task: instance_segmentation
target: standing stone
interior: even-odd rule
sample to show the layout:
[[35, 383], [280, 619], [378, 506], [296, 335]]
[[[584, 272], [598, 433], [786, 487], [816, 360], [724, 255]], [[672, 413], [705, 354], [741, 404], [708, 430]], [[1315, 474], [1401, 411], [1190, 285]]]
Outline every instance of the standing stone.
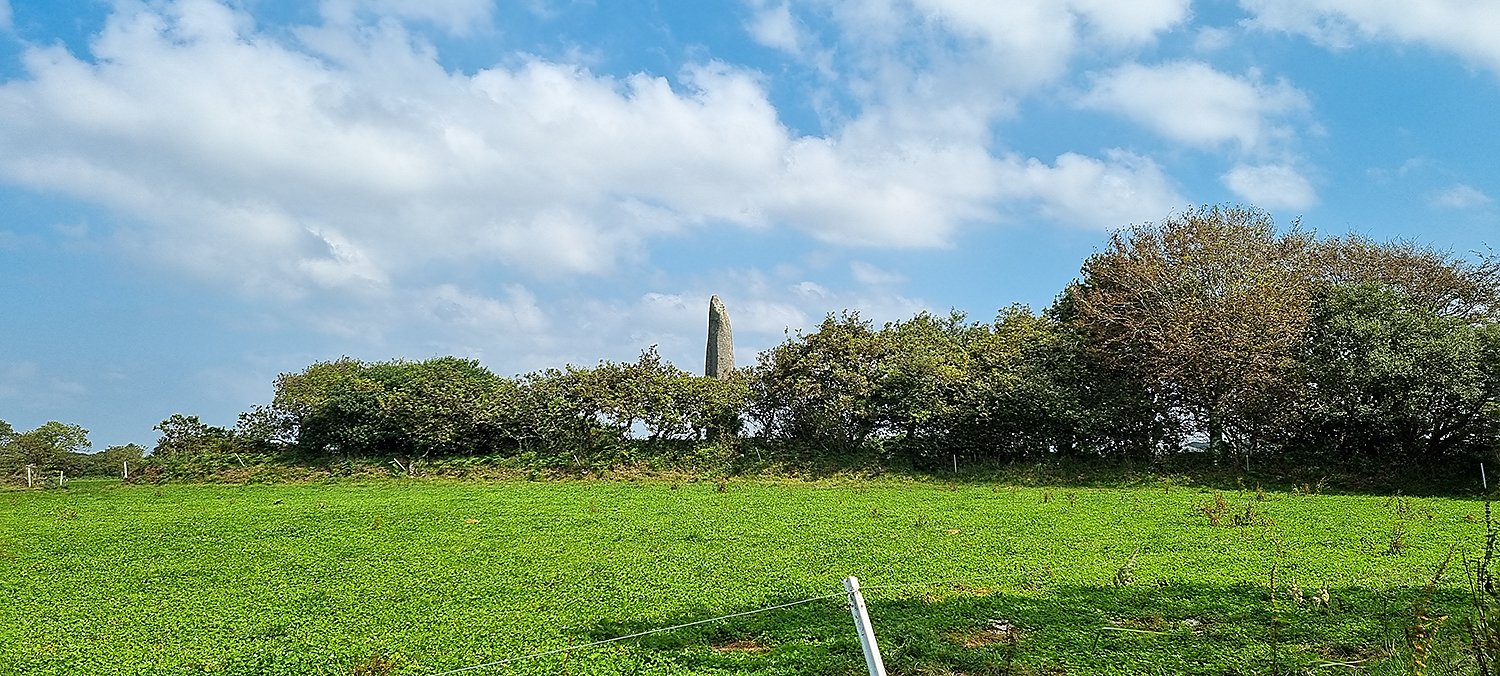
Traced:
[[732, 335], [729, 317], [722, 301], [716, 295], [711, 298], [708, 315], [708, 332], [705, 367], [705, 376], [724, 379], [735, 368]]

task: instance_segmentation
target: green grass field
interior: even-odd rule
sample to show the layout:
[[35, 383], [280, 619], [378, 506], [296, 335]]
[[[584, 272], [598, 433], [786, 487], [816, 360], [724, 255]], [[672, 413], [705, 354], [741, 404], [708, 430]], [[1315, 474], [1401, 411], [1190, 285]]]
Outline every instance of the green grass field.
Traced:
[[[1453, 545], [1473, 556], [1483, 539], [1483, 503], [1470, 500], [1227, 492], [1220, 510], [1211, 491], [1187, 488], [1049, 489], [909, 480], [827, 480], [809, 482], [525, 481], [458, 483], [389, 480], [370, 483], [122, 486], [110, 482], [79, 483], [68, 489], [0, 492], [0, 674], [428, 674], [841, 591], [841, 578], [856, 574], [867, 587], [960, 578], [989, 578], [953, 583], [867, 589], [870, 613], [891, 674], [1200, 674], [1349, 673], [1339, 662], [1395, 670], [1414, 601]], [[845, 601], [835, 598], [465, 674], [863, 674], [865, 665]], [[1434, 594], [1449, 642], [1459, 640], [1467, 594], [1457, 557]], [[1279, 593], [1270, 601], [1273, 567]]]

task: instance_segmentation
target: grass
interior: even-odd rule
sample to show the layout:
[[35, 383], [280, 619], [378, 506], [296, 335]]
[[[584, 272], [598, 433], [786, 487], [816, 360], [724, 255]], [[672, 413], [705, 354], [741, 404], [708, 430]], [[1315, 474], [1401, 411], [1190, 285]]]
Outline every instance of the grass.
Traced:
[[[845, 575], [858, 575], [891, 674], [1246, 674], [1349, 673], [1346, 664], [1403, 674], [1415, 607], [1425, 595], [1424, 617], [1461, 616], [1469, 606], [1458, 564], [1426, 590], [1451, 547], [1473, 554], [1483, 544], [1482, 503], [1465, 499], [1356, 496], [1160, 487], [1026, 487], [887, 478], [807, 481], [505, 481], [492, 483], [400, 480], [311, 484], [119, 486], [117, 481], [76, 481], [67, 489], [0, 493], [0, 674], [428, 674], [838, 592]], [[859, 674], [865, 669], [847, 606], [837, 598], [470, 673], [479, 674]], [[1458, 619], [1431, 625], [1437, 651], [1465, 640]], [[879, 587], [956, 578], [986, 578], [945, 584]]]

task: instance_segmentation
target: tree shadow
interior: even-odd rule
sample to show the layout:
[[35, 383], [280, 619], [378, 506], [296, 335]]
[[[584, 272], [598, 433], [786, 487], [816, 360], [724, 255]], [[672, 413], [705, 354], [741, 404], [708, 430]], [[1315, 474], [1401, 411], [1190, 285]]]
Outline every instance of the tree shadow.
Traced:
[[[1401, 650], [1421, 585], [1385, 588], [1341, 587], [1326, 590], [1305, 588], [1295, 595], [1283, 585], [1273, 606], [1266, 583], [1212, 584], [1146, 581], [1126, 586], [1055, 584], [1044, 574], [1018, 584], [1008, 580], [1003, 589], [978, 586], [940, 586], [866, 590], [866, 601], [887, 669], [891, 674], [1236, 674], [1287, 673], [1335, 662], [1370, 664]], [[623, 642], [634, 670], [667, 665], [694, 673], [797, 674], [861, 674], [865, 669], [853, 619], [842, 596], [775, 610], [658, 633]], [[703, 607], [653, 625], [636, 622], [603, 622], [588, 628], [579, 642], [602, 640], [754, 609]], [[1469, 602], [1464, 591], [1445, 586], [1433, 593], [1434, 614], [1459, 616]], [[1453, 628], [1442, 640], [1458, 642], [1461, 622], [1451, 621]], [[766, 598], [763, 608], [789, 602], [796, 598]]]
[[1343, 495], [1406, 495], [1420, 497], [1483, 497], [1478, 458], [1450, 458], [1422, 463], [1398, 462], [1318, 463], [1276, 458], [1254, 459], [1248, 471], [1236, 461], [1220, 463], [1206, 453], [1174, 455], [1154, 461], [1067, 458], [1042, 460], [973, 462], [956, 473], [939, 469], [913, 470], [914, 474], [961, 484], [984, 484], [1003, 483], [1056, 488], [1133, 488], [1188, 487], [1221, 490], [1257, 490]]

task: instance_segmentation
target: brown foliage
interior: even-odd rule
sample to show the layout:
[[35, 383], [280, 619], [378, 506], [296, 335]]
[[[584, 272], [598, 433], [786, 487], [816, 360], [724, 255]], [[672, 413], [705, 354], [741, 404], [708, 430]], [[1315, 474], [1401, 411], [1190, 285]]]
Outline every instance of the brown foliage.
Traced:
[[1191, 210], [1157, 224], [1138, 224], [1114, 233], [1107, 250], [1088, 259], [1083, 268], [1084, 280], [1069, 289], [1079, 327], [1092, 338], [1098, 356], [1105, 364], [1140, 374], [1160, 396], [1188, 412], [1218, 446], [1226, 419], [1249, 421], [1261, 419], [1295, 393], [1289, 379], [1314, 296], [1315, 239], [1297, 228], [1278, 236], [1269, 215], [1253, 208], [1215, 206]]

